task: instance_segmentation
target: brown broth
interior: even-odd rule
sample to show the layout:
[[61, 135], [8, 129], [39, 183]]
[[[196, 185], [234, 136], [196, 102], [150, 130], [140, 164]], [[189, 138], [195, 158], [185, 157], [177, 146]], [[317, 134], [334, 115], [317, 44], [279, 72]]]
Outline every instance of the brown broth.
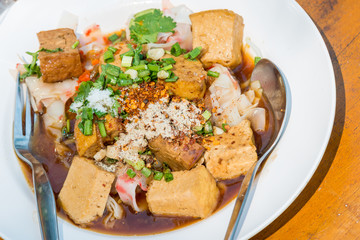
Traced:
[[[145, 235], [166, 232], [187, 226], [200, 220], [187, 217], [177, 217], [155, 216], [148, 211], [144, 211], [136, 214], [130, 207], [123, 205], [124, 209], [126, 213], [125, 218], [116, 221], [112, 228], [106, 228], [103, 223], [104, 219], [107, 214], [106, 209], [104, 215], [85, 228], [89, 230], [108, 234], [121, 235]], [[65, 160], [56, 153], [54, 141], [46, 132], [40, 120], [31, 143], [32, 152], [43, 164], [46, 170], [53, 189], [55, 194], [56, 200], [62, 187], [68, 172], [66, 164], [70, 165], [72, 157], [76, 151], [74, 145], [70, 145], [70, 150]], [[244, 176], [239, 177], [231, 180], [217, 181], [221, 194], [216, 211], [218, 211], [235, 198], [238, 192]], [[260, 101], [259, 107], [265, 107], [267, 111], [267, 127], [265, 132], [261, 133], [254, 133], [255, 143], [260, 156], [265, 146], [269, 141], [273, 131], [273, 118], [269, 104], [264, 101]], [[254, 66], [251, 58], [245, 54], [243, 63], [234, 69], [234, 73], [240, 82], [245, 82], [249, 77]], [[30, 186], [32, 186], [31, 168], [19, 160], [25, 176]], [[58, 215], [69, 222], [73, 223], [62, 210], [58, 206]], [[142, 199], [146, 198], [143, 194]]]

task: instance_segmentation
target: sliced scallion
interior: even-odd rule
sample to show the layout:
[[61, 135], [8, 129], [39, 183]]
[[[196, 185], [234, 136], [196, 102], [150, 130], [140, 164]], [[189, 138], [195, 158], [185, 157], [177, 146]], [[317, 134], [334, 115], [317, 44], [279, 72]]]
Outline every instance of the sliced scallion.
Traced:
[[112, 35], [107, 38], [112, 42], [116, 41], [116, 40], [120, 37], [115, 33], [113, 34]]
[[153, 179], [159, 181], [162, 179], [164, 174], [163, 173], [159, 171], [155, 171], [154, 174]]
[[99, 131], [101, 136], [104, 137], [108, 136], [107, 135], [105, 125], [103, 121], [99, 121], [98, 124]]
[[114, 59], [114, 55], [112, 51], [109, 50], [105, 52], [103, 56], [104, 57], [104, 61], [107, 63], [109, 63], [114, 62], [115, 58]]
[[75, 49], [79, 44], [79, 40], [78, 40], [72, 45], [72, 49]]
[[150, 176], [152, 172], [149, 168], [145, 167], [141, 170], [141, 172], [145, 177], [149, 177]]
[[164, 178], [166, 182], [169, 182], [173, 180], [174, 178], [172, 173], [171, 172], [167, 172], [165, 173], [164, 174]]
[[197, 47], [188, 53], [184, 55], [184, 57], [192, 60], [196, 58], [196, 57], [200, 55], [202, 47], [198, 46], [200, 47]]
[[220, 74], [221, 73], [213, 71], [209, 71], [208, 70], [207, 75], [213, 77], [218, 78]]
[[206, 121], [210, 119], [211, 115], [211, 113], [207, 110], [205, 110], [202, 114], [203, 117]]
[[175, 82], [179, 79], [177, 78], [179, 77], [175, 76], [167, 79], [165, 79], [165, 82]]
[[131, 67], [133, 59], [133, 57], [129, 56], [123, 56], [121, 64], [122, 67]]
[[127, 173], [127, 174], [130, 178], [134, 178], [136, 175], [136, 173], [130, 168], [129, 168], [126, 173]]
[[92, 122], [92, 120], [85, 120], [84, 127], [84, 134], [85, 136], [89, 136], [92, 135], [93, 131]]

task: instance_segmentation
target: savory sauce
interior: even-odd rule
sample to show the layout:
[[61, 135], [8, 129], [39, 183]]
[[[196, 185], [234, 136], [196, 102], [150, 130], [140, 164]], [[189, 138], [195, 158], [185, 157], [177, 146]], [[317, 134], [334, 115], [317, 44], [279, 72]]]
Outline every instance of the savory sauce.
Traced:
[[[148, 211], [144, 211], [139, 213], [135, 213], [130, 206], [123, 205], [125, 212], [125, 218], [117, 220], [111, 228], [106, 228], [103, 223], [107, 213], [105, 209], [103, 217], [99, 218], [90, 225], [85, 228], [89, 230], [108, 234], [125, 235], [141, 235], [154, 234], [173, 230], [178, 228], [187, 226], [201, 220], [187, 217], [177, 217], [155, 216]], [[68, 173], [68, 166], [70, 166], [72, 158], [76, 152], [75, 143], [67, 144], [68, 149], [60, 149], [56, 146], [51, 137], [47, 134], [40, 119], [37, 125], [34, 136], [31, 142], [32, 153], [42, 162], [50, 180], [56, 200]], [[221, 194], [216, 211], [220, 210], [236, 196], [238, 192], [244, 176], [239, 177], [231, 180], [217, 181]], [[258, 106], [263, 107], [267, 110], [267, 122], [266, 131], [262, 133], [254, 133], [255, 144], [260, 155], [270, 139], [273, 132], [274, 120], [269, 104], [261, 100]], [[254, 66], [252, 60], [247, 56], [242, 64], [233, 71], [240, 83], [246, 81], [249, 77]], [[27, 179], [30, 184], [32, 183], [31, 172], [31, 168], [20, 161]], [[62, 209], [58, 208], [58, 215], [67, 221], [72, 222], [63, 211]], [[145, 199], [145, 194], [141, 194], [140, 199]]]

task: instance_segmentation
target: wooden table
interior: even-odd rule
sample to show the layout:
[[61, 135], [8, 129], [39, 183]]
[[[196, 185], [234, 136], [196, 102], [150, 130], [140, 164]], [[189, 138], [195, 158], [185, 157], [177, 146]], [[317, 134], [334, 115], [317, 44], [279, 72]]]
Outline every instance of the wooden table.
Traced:
[[324, 156], [315, 174], [303, 192], [287, 210], [269, 226], [252, 239], [360, 239], [360, 0], [297, 0], [313, 20], [317, 26], [323, 37], [331, 57], [336, 79], [337, 100], [335, 121], [330, 141]]

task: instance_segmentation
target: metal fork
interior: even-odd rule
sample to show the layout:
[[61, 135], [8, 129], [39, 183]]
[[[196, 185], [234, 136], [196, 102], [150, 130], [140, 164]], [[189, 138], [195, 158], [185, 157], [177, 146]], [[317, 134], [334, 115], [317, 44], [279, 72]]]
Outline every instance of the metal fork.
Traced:
[[29, 151], [29, 141], [34, 132], [34, 125], [37, 114], [34, 114], [31, 109], [30, 100], [30, 94], [25, 83], [20, 82], [20, 77], [19, 73], [17, 78], [16, 95], [15, 112], [13, 130], [13, 139], [15, 152], [20, 159], [29, 165], [32, 169], [33, 183], [38, 212], [39, 219], [41, 227], [41, 231], [42, 239], [49, 240], [59, 240], [57, 221], [56, 208], [53, 191], [45, 171], [42, 165]]

